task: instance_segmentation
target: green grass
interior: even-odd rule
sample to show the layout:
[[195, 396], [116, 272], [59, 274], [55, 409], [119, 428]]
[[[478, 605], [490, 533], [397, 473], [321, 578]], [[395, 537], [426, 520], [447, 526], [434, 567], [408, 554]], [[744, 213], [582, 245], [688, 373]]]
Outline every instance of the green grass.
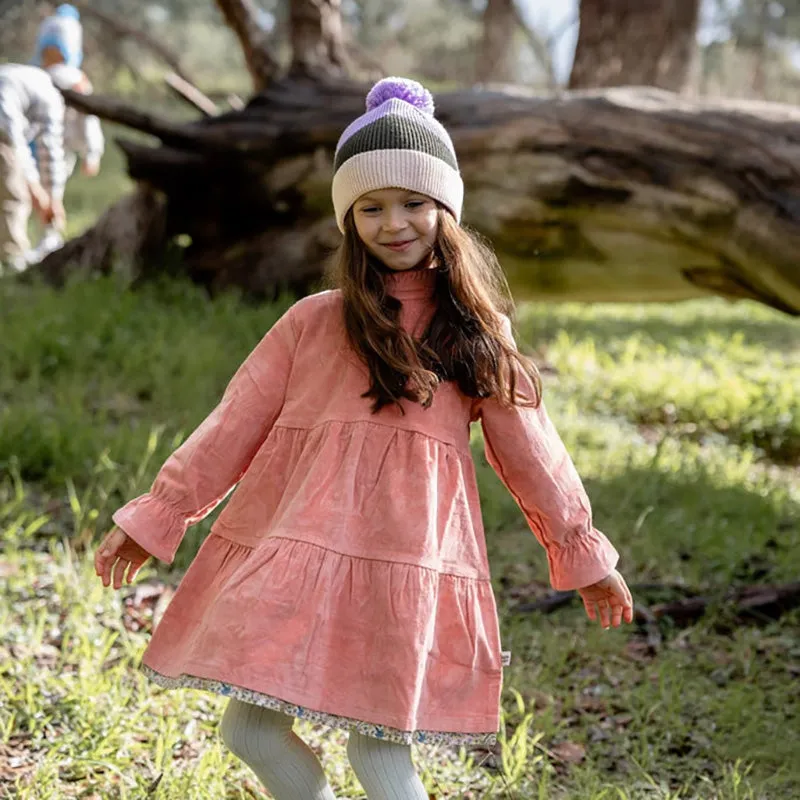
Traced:
[[572, 320], [579, 307], [566, 305], [525, 325], [526, 334], [544, 342], [543, 354], [556, 362], [561, 373], [560, 390], [565, 393], [580, 394], [581, 408], [605, 415], [622, 415], [634, 423], [669, 425], [671, 434], [698, 438], [717, 432], [736, 444], [756, 446], [774, 460], [790, 463], [800, 462], [800, 342], [797, 325], [788, 324], [767, 308], [751, 306], [733, 309], [719, 302], [656, 308], [601, 306], [580, 313], [580, 320]]
[[[235, 368], [290, 300], [263, 307], [241, 306], [232, 295], [211, 301], [195, 288], [169, 282], [131, 294], [118, 279], [106, 278], [53, 290], [0, 280], [0, 537], [0, 798], [240, 798], [262, 796], [252, 774], [222, 747], [215, 729], [225, 700], [194, 691], [166, 692], [151, 685], [135, 669], [152, 624], [153, 604], [130, 587], [119, 593], [104, 590], [91, 569], [91, 550], [119, 503], [146, 489], [161, 461], [211, 409]], [[800, 324], [754, 305], [705, 301], [673, 306], [524, 306], [519, 337], [547, 365], [545, 399], [590, 491], [597, 525], [611, 536], [622, 555], [621, 569], [633, 584], [684, 584], [720, 597], [731, 585], [798, 580], [800, 573], [800, 493], [799, 456]], [[591, 626], [575, 603], [549, 615], [515, 612], [516, 605], [548, 590], [545, 556], [482, 455], [478, 430], [474, 445], [504, 645], [514, 653], [505, 677], [503, 746], [494, 755], [439, 747], [414, 750], [427, 788], [441, 798], [579, 798], [589, 800], [768, 800], [800, 797], [800, 615], [796, 611], [760, 625], [732, 626], [723, 608], [686, 631], [664, 626], [661, 650], [649, 653], [635, 629], [605, 632]], [[297, 730], [321, 755], [338, 798], [364, 797], [345, 759], [345, 736], [300, 723]], [[137, 583], [176, 582], [208, 529], [209, 519], [188, 532], [173, 569], [150, 564]], [[642, 588], [634, 593], [639, 603], [657, 602], [664, 595]]]

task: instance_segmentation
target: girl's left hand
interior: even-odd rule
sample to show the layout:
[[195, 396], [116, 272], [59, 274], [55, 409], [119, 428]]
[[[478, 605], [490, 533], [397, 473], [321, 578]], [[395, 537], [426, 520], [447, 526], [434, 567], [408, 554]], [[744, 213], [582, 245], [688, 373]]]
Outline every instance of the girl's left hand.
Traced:
[[578, 589], [583, 601], [587, 615], [592, 620], [599, 618], [603, 628], [607, 629], [612, 625], [618, 628], [623, 619], [628, 623], [633, 622], [633, 603], [630, 591], [624, 579], [620, 573], [615, 570], [597, 583]]

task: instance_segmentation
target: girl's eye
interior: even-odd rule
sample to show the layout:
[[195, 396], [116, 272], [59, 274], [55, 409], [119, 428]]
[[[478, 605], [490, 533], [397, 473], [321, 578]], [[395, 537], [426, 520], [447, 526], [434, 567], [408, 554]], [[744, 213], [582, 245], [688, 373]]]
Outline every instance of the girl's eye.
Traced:
[[379, 208], [374, 206], [369, 206], [371, 207], [365, 207], [361, 208], [361, 212], [364, 213], [369, 214], [374, 213], [380, 210]]
[[413, 209], [424, 205], [426, 201], [418, 200], [407, 201], [406, 206]]

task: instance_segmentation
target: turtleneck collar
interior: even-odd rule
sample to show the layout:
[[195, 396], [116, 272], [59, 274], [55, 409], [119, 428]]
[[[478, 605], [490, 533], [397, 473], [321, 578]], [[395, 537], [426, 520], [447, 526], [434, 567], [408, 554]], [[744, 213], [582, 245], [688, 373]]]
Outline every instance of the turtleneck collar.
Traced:
[[425, 268], [390, 272], [384, 274], [384, 283], [388, 294], [402, 301], [410, 299], [429, 299], [433, 297], [437, 274], [437, 268]]

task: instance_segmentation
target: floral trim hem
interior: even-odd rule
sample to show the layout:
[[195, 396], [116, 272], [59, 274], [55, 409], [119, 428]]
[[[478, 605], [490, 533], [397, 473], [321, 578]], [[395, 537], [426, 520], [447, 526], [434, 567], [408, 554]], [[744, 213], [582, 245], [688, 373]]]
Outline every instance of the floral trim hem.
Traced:
[[466, 733], [431, 731], [407, 731], [305, 708], [262, 693], [219, 681], [183, 674], [175, 678], [165, 676], [142, 663], [139, 668], [148, 678], [163, 688], [190, 688], [208, 691], [294, 716], [301, 719], [344, 730], [354, 730], [363, 735], [400, 744], [495, 745], [497, 733]]

